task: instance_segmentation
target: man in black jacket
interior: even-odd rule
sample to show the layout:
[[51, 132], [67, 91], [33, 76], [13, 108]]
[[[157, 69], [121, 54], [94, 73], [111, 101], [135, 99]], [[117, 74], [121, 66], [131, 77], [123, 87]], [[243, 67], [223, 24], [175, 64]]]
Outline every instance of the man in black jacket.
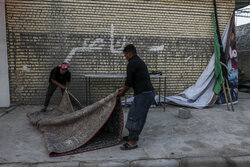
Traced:
[[129, 131], [129, 135], [122, 138], [128, 143], [123, 144], [121, 147], [122, 150], [128, 150], [132, 149], [137, 148], [137, 141], [139, 140], [139, 136], [142, 130], [146, 120], [147, 115], [149, 108], [152, 103], [154, 99], [154, 89], [151, 83], [150, 78], [147, 67], [143, 60], [137, 56], [135, 45], [130, 44], [125, 47], [123, 51], [124, 55], [128, 61], [127, 68], [127, 74], [125, 84], [119, 91], [118, 95], [123, 96], [131, 86], [134, 91], [134, 100], [130, 109], [127, 120], [126, 127]]
[[49, 85], [47, 91], [45, 100], [43, 110], [42, 108], [41, 112], [46, 112], [46, 110], [49, 104], [49, 102], [51, 98], [57, 87], [61, 87], [62, 95], [66, 89], [69, 85], [71, 80], [71, 74], [68, 70], [70, 64], [66, 62], [62, 63], [59, 63], [61, 64], [57, 67], [56, 67], [51, 71], [49, 79]]

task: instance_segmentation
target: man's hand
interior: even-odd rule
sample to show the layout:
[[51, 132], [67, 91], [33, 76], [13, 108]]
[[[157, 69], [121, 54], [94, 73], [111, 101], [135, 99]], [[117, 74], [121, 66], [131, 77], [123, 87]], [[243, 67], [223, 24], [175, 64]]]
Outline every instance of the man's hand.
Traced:
[[61, 89], [66, 90], [67, 87], [63, 85], [61, 85]]
[[118, 94], [118, 96], [124, 96], [123, 88], [120, 88]]
[[57, 80], [51, 79], [52, 83], [55, 84], [55, 85], [60, 87], [61, 89], [66, 90], [69, 85], [69, 82], [66, 83], [66, 85], [63, 85], [56, 81]]
[[118, 96], [124, 96], [127, 91], [129, 88], [129, 87], [125, 85], [124, 87], [123, 85], [123, 87], [119, 89]]

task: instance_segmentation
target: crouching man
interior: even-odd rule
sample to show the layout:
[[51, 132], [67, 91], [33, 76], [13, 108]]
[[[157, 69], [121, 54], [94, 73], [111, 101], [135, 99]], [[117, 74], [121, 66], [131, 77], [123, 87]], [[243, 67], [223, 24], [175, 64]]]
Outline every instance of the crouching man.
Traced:
[[60, 65], [51, 70], [49, 78], [49, 85], [47, 89], [46, 97], [44, 102], [44, 106], [41, 110], [41, 112], [46, 112], [48, 106], [51, 98], [57, 87], [60, 87], [61, 89], [62, 95], [66, 89], [69, 85], [71, 80], [71, 74], [69, 70], [68, 69], [70, 65], [69, 63], [65, 62], [64, 63], [60, 63]]

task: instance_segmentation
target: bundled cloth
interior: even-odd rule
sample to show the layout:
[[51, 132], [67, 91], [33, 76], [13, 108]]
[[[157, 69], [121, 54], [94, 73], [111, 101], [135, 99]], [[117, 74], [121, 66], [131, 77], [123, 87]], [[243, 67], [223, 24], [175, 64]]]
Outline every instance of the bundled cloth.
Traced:
[[86, 107], [82, 107], [82, 106], [74, 96], [67, 91], [66, 90], [58, 107], [50, 111], [44, 112], [37, 111], [28, 113], [27, 116], [32, 124], [37, 125], [43, 134], [44, 138], [45, 144], [48, 150], [50, 156], [58, 156], [74, 154], [98, 149], [108, 147], [119, 144], [122, 138], [121, 138], [123, 127], [123, 115], [120, 98], [117, 96], [118, 92], [117, 91], [100, 100], [93, 104]]

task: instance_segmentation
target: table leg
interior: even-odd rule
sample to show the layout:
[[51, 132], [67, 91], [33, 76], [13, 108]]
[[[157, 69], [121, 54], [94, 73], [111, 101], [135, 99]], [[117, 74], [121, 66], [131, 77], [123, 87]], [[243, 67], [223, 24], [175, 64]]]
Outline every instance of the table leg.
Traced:
[[159, 105], [161, 105], [161, 98], [160, 100], [161, 96], [161, 78], [159, 76]]
[[88, 99], [90, 105], [91, 103], [91, 91], [90, 82], [90, 78], [89, 76], [88, 82], [89, 86], [88, 84], [89, 91], [88, 96], [89, 94], [89, 101]]
[[164, 77], [164, 111], [165, 113], [166, 104], [166, 100], [165, 102], [166, 96], [166, 77]]
[[85, 77], [85, 81], [86, 85], [85, 84], [86, 96], [86, 103], [88, 106], [88, 79], [89, 78]]

